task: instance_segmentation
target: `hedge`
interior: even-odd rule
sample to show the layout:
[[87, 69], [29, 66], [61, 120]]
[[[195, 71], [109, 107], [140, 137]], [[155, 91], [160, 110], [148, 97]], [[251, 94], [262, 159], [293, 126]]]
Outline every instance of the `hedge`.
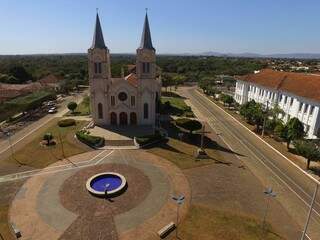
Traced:
[[105, 141], [104, 138], [98, 136], [94, 136], [90, 135], [89, 134], [87, 131], [81, 130], [77, 132], [76, 131], [76, 136], [78, 139], [80, 141], [94, 148], [103, 146]]
[[190, 132], [191, 134], [193, 131], [200, 130], [202, 128], [202, 124], [199, 121], [191, 119], [185, 118], [180, 118], [176, 120], [176, 125]]
[[76, 125], [76, 121], [73, 119], [63, 119], [59, 121], [58, 122], [58, 126], [61, 127], [67, 127]]
[[155, 131], [155, 133], [151, 135], [147, 135], [139, 137], [136, 137], [136, 141], [141, 145], [145, 145], [156, 141], [164, 139], [163, 138], [163, 137], [160, 133], [159, 131]]

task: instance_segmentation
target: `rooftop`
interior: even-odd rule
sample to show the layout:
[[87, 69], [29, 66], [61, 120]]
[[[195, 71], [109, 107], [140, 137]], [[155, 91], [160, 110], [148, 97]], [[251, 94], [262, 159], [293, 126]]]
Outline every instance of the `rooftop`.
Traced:
[[299, 96], [317, 101], [320, 101], [320, 75], [312, 74], [298, 73], [288, 72], [276, 71], [269, 69], [264, 69], [259, 72], [254, 74], [250, 74], [238, 77], [238, 79], [244, 81], [252, 83], [273, 89], [294, 94], [294, 95]]

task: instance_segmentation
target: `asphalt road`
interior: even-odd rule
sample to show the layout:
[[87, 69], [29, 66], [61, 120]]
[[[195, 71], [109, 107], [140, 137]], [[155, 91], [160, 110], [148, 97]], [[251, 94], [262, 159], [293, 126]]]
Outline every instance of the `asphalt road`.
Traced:
[[[235, 153], [238, 158], [244, 161], [246, 165], [259, 179], [266, 187], [272, 187], [277, 196], [272, 200], [279, 201], [291, 216], [301, 227], [300, 231], [302, 232], [307, 216], [312, 197], [315, 189], [316, 183], [301, 170], [294, 166], [291, 162], [262, 140], [218, 106], [194, 88], [181, 88], [180, 93], [188, 99], [193, 109], [197, 116], [208, 122], [210, 126]], [[320, 189], [316, 197], [315, 207], [313, 211], [308, 229], [308, 236], [304, 239], [320, 239]]]

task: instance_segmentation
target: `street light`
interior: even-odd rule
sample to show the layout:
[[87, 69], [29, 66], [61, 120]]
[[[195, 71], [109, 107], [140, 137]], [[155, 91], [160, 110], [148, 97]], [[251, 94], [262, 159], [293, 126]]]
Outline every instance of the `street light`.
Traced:
[[267, 101], [266, 108], [264, 111], [264, 119], [263, 124], [262, 135], [260, 136], [264, 137], [265, 129], [266, 122], [269, 109], [269, 101]]
[[10, 153], [11, 151], [10, 157], [17, 162], [18, 162], [19, 166], [23, 166], [22, 165], [16, 158], [15, 160], [14, 153], [14, 152], [11, 140], [11, 135], [12, 135], [9, 131], [5, 131], [4, 133], [6, 137], [7, 135], [8, 139], [8, 140], [10, 148]]
[[311, 205], [310, 203], [310, 207], [307, 218], [303, 232], [301, 239], [302, 240], [304, 240], [307, 233], [307, 231], [310, 219], [313, 209], [317, 194], [319, 185], [316, 182], [316, 185], [312, 200]]
[[267, 204], [264, 215], [262, 226], [262, 233], [263, 235], [264, 231], [267, 215], [269, 208], [270, 203], [270, 199], [273, 197], [276, 197], [276, 193], [274, 192], [273, 191], [271, 187], [267, 188], [264, 192], [264, 194], [268, 197]]
[[176, 226], [176, 237], [178, 240], [178, 228], [179, 214], [179, 210], [180, 204], [181, 206], [184, 202], [185, 198], [185, 196], [181, 194], [182, 195], [176, 196], [172, 196], [172, 198], [177, 204], [177, 211]]

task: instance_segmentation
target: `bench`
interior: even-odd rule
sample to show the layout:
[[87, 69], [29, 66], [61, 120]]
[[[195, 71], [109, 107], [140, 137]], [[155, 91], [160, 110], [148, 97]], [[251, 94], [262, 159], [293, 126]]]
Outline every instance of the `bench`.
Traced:
[[160, 230], [159, 229], [158, 234], [162, 240], [163, 237], [164, 238], [176, 228], [175, 224], [172, 222], [169, 223], [169, 224], [165, 226]]

